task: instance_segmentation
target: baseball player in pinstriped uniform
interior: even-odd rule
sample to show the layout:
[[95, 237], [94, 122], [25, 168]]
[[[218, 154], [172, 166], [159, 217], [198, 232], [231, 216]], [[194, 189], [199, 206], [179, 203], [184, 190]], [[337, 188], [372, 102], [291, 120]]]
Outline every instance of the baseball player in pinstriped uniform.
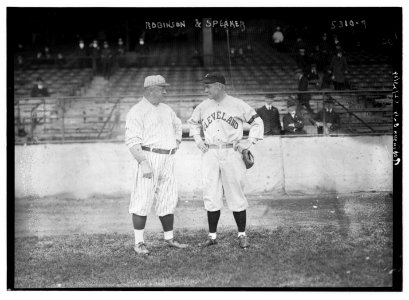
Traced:
[[[225, 78], [220, 74], [207, 74], [204, 79], [205, 91], [209, 97], [197, 106], [188, 122], [190, 126], [190, 135], [194, 137], [197, 147], [203, 152], [202, 161], [203, 197], [209, 225], [209, 234], [202, 246], [216, 245], [217, 226], [223, 204], [222, 199], [224, 193], [228, 207], [232, 211], [238, 227], [239, 246], [246, 249], [249, 245], [249, 240], [245, 233], [246, 223], [246, 211], [248, 203], [243, 191], [246, 169], [241, 153], [244, 149], [248, 149], [259, 140], [263, 139], [264, 126], [262, 120], [250, 106], [242, 100], [226, 94], [225, 89]], [[243, 125], [247, 121], [251, 126], [248, 139], [243, 141]], [[201, 139], [200, 132], [201, 127], [203, 129], [205, 141]]]
[[164, 232], [164, 240], [170, 247], [185, 248], [187, 244], [181, 244], [174, 240], [173, 233], [174, 213], [178, 199], [177, 185], [174, 174], [174, 155], [181, 141], [182, 135], [181, 121], [170, 107], [162, 102], [168, 85], [163, 77], [159, 75], [145, 77], [144, 86], [144, 97], [127, 113], [126, 122], [125, 142], [135, 159], [133, 185], [130, 202], [129, 211], [132, 216], [135, 238], [134, 251], [139, 254], [150, 254], [144, 242], [144, 230], [147, 217], [154, 202], [156, 200], [155, 210], [162, 224]]

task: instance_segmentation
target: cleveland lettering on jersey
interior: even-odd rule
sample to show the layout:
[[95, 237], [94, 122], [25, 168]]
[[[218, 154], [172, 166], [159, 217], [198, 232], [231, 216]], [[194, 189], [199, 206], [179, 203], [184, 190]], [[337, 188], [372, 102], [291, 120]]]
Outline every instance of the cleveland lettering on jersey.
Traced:
[[212, 113], [206, 117], [204, 117], [201, 121], [203, 129], [203, 131], [206, 131], [209, 126], [216, 120], [220, 120], [224, 121], [234, 128], [235, 129], [239, 128], [238, 127], [238, 123], [233, 117], [229, 115], [224, 112], [220, 111], [217, 111]]

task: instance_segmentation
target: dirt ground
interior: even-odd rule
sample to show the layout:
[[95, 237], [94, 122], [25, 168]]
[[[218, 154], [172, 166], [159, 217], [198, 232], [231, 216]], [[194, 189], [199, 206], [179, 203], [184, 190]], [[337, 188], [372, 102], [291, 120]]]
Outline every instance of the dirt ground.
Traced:
[[[272, 229], [288, 224], [305, 226], [326, 225], [334, 225], [347, 233], [352, 233], [361, 223], [381, 220], [387, 223], [393, 221], [392, 206], [392, 196], [388, 193], [367, 193], [359, 194], [338, 195], [334, 194], [314, 196], [290, 197], [282, 197], [278, 198], [267, 195], [249, 197], [248, 220], [248, 228], [261, 227]], [[86, 199], [71, 199], [64, 197], [48, 197], [44, 198], [17, 198], [15, 204], [15, 237], [111, 233], [132, 233], [132, 224], [128, 209], [129, 197], [111, 198], [98, 197]], [[181, 198], [175, 214], [175, 229], [207, 229], [206, 213], [201, 200], [189, 200]], [[219, 224], [219, 229], [235, 227], [235, 223], [231, 212], [225, 207], [222, 212]], [[152, 212], [147, 221], [146, 230], [153, 232], [161, 232], [162, 228], [158, 218]]]

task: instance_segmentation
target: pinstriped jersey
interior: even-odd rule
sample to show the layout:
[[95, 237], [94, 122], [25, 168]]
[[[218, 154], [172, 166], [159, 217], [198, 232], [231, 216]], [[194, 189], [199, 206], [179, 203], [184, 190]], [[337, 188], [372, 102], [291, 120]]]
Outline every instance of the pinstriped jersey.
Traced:
[[191, 117], [188, 121], [190, 128], [190, 135], [193, 136], [199, 134], [202, 127], [204, 134], [206, 143], [211, 144], [215, 144], [232, 143], [240, 140], [243, 136], [243, 123], [250, 123], [251, 125], [249, 136], [256, 139], [263, 139], [264, 128], [262, 120], [257, 115], [254, 109], [242, 100], [228, 95], [224, 99], [219, 102], [211, 99], [206, 99], [196, 107]]
[[181, 140], [182, 136], [182, 125], [180, 120], [169, 106], [163, 103], [160, 103], [156, 106], [151, 104], [144, 96], [138, 103], [134, 105], [128, 113], [126, 118], [125, 135], [125, 143], [130, 148], [137, 144], [154, 148], [169, 149], [177, 148], [176, 140]]

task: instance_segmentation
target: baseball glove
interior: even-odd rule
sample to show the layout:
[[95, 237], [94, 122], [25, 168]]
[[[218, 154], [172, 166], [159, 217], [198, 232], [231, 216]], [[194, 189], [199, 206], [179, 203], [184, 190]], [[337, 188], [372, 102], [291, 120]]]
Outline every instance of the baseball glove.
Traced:
[[246, 149], [242, 151], [242, 158], [244, 162], [247, 169], [250, 169], [254, 164], [254, 157], [252, 153], [248, 150]]

